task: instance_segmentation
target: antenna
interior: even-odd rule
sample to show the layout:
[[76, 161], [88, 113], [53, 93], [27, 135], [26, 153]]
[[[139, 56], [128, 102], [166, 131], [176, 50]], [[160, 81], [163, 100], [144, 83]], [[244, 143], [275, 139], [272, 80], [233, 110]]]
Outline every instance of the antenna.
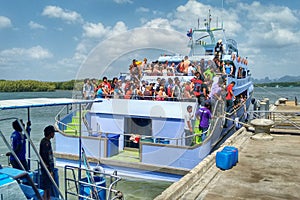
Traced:
[[[221, 27], [223, 30], [224, 31], [223, 17], [221, 17]], [[222, 9], [222, 13], [224, 10], [224, 0], [222, 0], [222, 5], [221, 3]], [[222, 14], [222, 16], [223, 16], [223, 15]]]

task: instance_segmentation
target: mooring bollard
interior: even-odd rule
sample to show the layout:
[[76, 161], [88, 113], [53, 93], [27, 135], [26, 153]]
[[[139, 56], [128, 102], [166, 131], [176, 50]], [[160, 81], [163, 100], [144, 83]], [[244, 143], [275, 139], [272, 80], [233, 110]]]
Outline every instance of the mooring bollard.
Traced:
[[269, 119], [255, 119], [250, 122], [250, 124], [254, 127], [255, 131], [255, 135], [252, 136], [251, 139], [264, 140], [272, 140], [273, 138], [270, 134], [270, 130], [273, 125], [275, 124], [274, 121], [273, 121]]

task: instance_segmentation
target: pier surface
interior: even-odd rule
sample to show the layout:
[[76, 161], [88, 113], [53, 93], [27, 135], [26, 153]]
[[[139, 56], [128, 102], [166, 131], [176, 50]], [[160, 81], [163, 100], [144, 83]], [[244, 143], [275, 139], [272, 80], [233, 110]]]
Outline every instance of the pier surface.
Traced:
[[291, 135], [273, 135], [274, 140], [270, 141], [261, 141], [247, 140], [240, 152], [240, 158], [239, 163], [230, 170], [224, 171], [218, 169], [216, 174], [207, 187], [198, 195], [196, 199], [300, 199], [300, 137]]
[[236, 166], [228, 170], [222, 170], [216, 167], [215, 162], [216, 151], [212, 154], [188, 174], [179, 181], [172, 185], [155, 199], [185, 199], [189, 200], [196, 199], [215, 199], [213, 200], [239, 199], [300, 199], [300, 136], [284, 134], [285, 135], [273, 134], [274, 139], [269, 141], [260, 140], [253, 140], [249, 138], [252, 134], [245, 130], [233, 136], [238, 138], [235, 142], [233, 138], [230, 145], [238, 147], [239, 151], [239, 161]]

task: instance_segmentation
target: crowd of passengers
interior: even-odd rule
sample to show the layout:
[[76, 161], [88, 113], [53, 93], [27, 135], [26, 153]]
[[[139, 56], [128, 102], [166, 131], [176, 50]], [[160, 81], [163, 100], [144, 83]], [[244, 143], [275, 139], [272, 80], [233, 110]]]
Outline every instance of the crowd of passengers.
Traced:
[[[244, 73], [235, 73], [235, 69], [229, 62], [223, 63], [217, 56], [212, 60], [205, 61], [203, 58], [200, 62], [190, 62], [187, 55], [185, 58], [178, 64], [166, 62], [162, 63], [157, 62], [147, 63], [146, 57], [142, 62], [134, 59], [129, 67], [130, 78], [123, 80], [114, 77], [112, 81], [108, 81], [107, 77], [103, 77], [102, 80], [91, 79], [85, 79], [83, 89], [83, 99], [104, 98], [128, 99], [165, 101], [194, 101], [196, 98], [199, 104], [203, 105], [206, 100], [222, 100], [226, 94], [226, 76], [239, 76], [243, 79]], [[157, 78], [155, 82], [150, 82], [143, 80], [143, 76], [163, 76]], [[181, 76], [195, 76], [188, 80], [180, 79]], [[232, 54], [232, 60], [240, 58]], [[221, 78], [215, 77], [216, 73], [221, 74]]]

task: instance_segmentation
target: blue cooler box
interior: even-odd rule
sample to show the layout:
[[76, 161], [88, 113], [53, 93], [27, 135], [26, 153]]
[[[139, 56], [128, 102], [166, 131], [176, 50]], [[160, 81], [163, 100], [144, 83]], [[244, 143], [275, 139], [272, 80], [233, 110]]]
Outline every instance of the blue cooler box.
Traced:
[[217, 152], [216, 157], [216, 166], [221, 169], [223, 170], [227, 170], [231, 168], [232, 168], [233, 164], [233, 158], [234, 160], [233, 156], [234, 158], [233, 152], [225, 151], [219, 151], [221, 152]]
[[237, 165], [235, 164], [238, 163], [238, 149], [236, 147], [230, 146], [225, 146], [223, 149], [223, 151], [232, 151], [234, 156], [233, 163], [233, 165]]

